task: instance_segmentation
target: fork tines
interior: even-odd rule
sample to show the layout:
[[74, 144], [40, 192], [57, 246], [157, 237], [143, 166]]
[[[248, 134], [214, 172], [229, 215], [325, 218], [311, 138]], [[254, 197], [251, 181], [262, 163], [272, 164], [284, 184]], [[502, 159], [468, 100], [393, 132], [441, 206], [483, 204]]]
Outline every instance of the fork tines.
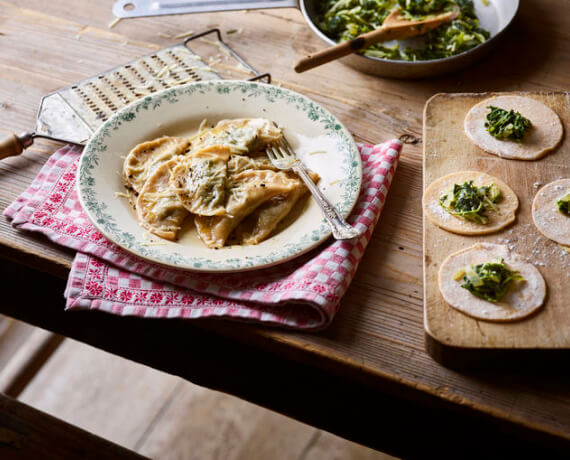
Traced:
[[290, 145], [285, 136], [282, 136], [280, 140], [278, 141], [280, 145], [280, 147], [284, 150], [286, 155], [288, 155], [296, 157], [296, 153]]

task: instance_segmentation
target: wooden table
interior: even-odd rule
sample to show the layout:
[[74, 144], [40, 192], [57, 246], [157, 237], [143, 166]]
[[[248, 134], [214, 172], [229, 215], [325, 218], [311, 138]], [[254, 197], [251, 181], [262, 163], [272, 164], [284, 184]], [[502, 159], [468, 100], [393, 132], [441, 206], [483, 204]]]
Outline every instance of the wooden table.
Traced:
[[[494, 441], [500, 444], [493, 452], [511, 454], [531, 448], [551, 449], [551, 457], [570, 449], [570, 377], [556, 372], [568, 369], [568, 362], [551, 362], [542, 369], [455, 371], [436, 363], [424, 350], [422, 283], [422, 223], [420, 202], [422, 187], [422, 144], [406, 146], [385, 208], [355, 279], [331, 328], [319, 334], [303, 334], [217, 321], [190, 322], [117, 317], [97, 312], [63, 312], [62, 291], [73, 253], [48, 243], [44, 238], [13, 230], [6, 218], [0, 218], [0, 238], [5, 299], [1, 312], [215, 389], [223, 390], [361, 443], [400, 456], [447, 457], [487, 452]], [[0, 127], [17, 131], [31, 130], [41, 95], [175, 42], [165, 36], [215, 27], [241, 30], [225, 37], [255, 68], [272, 73], [274, 82], [306, 94], [336, 114], [354, 134], [355, 140], [373, 143], [406, 134], [422, 135], [422, 111], [425, 101], [436, 92], [449, 92], [568, 89], [570, 78], [570, 12], [556, 0], [525, 0], [513, 29], [491, 57], [467, 70], [444, 78], [411, 82], [382, 79], [364, 75], [337, 62], [300, 75], [291, 70], [296, 59], [321, 47], [296, 9], [219, 13], [126, 20], [109, 29], [112, 2], [20, 0], [16, 2], [0, 1]], [[58, 147], [57, 143], [38, 140], [22, 157], [6, 159], [0, 165], [0, 206], [3, 210], [31, 181], [49, 154]], [[507, 354], [504, 364], [512, 362]]]

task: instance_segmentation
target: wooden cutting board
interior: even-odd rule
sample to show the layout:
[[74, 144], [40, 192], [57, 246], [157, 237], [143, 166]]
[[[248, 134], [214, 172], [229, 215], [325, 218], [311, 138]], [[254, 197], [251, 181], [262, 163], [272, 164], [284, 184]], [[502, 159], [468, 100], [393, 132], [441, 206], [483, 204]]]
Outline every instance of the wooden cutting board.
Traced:
[[[541, 187], [557, 179], [570, 177], [570, 92], [551, 93], [511, 93], [537, 99], [553, 109], [561, 118], [565, 131], [564, 139], [557, 149], [536, 161], [523, 161], [503, 159], [485, 152], [470, 142], [463, 130], [464, 118], [471, 107], [485, 98], [505, 93], [465, 94], [437, 94], [427, 102], [424, 111], [424, 189], [436, 179], [453, 172], [464, 170], [481, 171], [500, 178], [514, 190], [520, 201], [516, 221], [503, 231], [485, 236], [464, 236], [452, 234], [435, 226], [424, 217], [424, 323], [426, 335], [426, 348], [433, 357], [445, 364], [447, 357], [453, 356], [453, 360], [493, 357], [492, 350], [533, 350], [535, 356], [538, 350], [570, 350], [570, 254], [540, 234], [532, 222], [531, 207], [534, 196]], [[537, 267], [546, 280], [548, 292], [544, 307], [536, 314], [525, 320], [509, 323], [494, 323], [473, 319], [450, 307], [441, 296], [437, 282], [439, 266], [449, 254], [482, 241], [507, 245]], [[482, 350], [482, 354], [472, 352]]]

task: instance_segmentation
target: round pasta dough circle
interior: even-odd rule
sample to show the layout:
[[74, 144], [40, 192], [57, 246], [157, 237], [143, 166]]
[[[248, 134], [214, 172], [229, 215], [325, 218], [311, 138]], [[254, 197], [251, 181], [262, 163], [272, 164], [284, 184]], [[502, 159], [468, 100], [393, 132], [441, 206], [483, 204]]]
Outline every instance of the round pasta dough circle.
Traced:
[[[474, 171], [461, 171], [441, 177], [428, 186], [423, 195], [422, 205], [427, 218], [436, 225], [450, 232], [466, 235], [481, 235], [495, 232], [507, 226], [515, 220], [515, 213], [519, 204], [517, 196], [509, 186], [497, 178], [486, 173]], [[489, 219], [488, 224], [480, 224], [457, 217], [444, 210], [439, 203], [439, 199], [443, 193], [455, 184], [461, 184], [471, 179], [477, 187], [494, 183], [501, 189], [502, 198], [497, 205], [499, 209], [495, 212], [486, 212]]]
[[546, 185], [537, 193], [533, 201], [532, 208], [532, 215], [534, 223], [538, 230], [546, 237], [558, 243], [566, 246], [570, 246], [570, 216], [565, 215], [559, 211], [557, 206], [556, 201], [570, 192], [570, 179], [561, 179]]
[[[500, 322], [516, 321], [531, 315], [543, 305], [546, 295], [546, 285], [544, 279], [538, 269], [531, 264], [524, 262], [520, 256], [509, 251], [506, 246], [488, 243], [478, 243], [473, 246], [459, 251], [450, 255], [442, 264], [439, 273], [439, 289], [445, 301], [454, 308], [469, 316], [487, 321]], [[497, 260], [503, 258], [508, 267], [512, 270], [518, 270], [525, 280], [524, 282], [517, 282], [515, 289], [511, 289], [500, 302], [494, 303], [478, 298], [466, 289], [461, 287], [462, 280], [454, 281], [454, 275], [466, 266], [474, 264], [480, 264]]]
[[[526, 97], [505, 95], [489, 98], [473, 106], [466, 116], [464, 123], [464, 127], [466, 134], [474, 144], [489, 153], [509, 159], [534, 160], [540, 158], [557, 146], [563, 135], [563, 127], [559, 116], [551, 109], [544, 104], [534, 99]], [[507, 110], [516, 110], [531, 121], [533, 125], [526, 134], [523, 142], [495, 139], [487, 130], [484, 125], [489, 111], [487, 108], [489, 104]]]

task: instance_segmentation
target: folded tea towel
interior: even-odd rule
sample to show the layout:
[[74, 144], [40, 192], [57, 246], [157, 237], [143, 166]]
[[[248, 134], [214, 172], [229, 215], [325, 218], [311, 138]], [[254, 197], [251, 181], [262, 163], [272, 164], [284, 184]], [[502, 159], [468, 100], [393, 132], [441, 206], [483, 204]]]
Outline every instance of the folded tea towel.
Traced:
[[305, 330], [323, 329], [331, 323], [338, 309], [340, 300], [350, 285], [381, 212], [397, 166], [402, 143], [396, 139], [378, 145], [358, 144], [363, 164], [363, 179], [361, 193], [349, 219], [350, 223], [366, 231], [360, 238], [350, 241], [329, 240], [310, 252], [290, 261], [273, 267], [241, 273], [204, 273], [181, 270], [152, 263], [125, 251], [105, 238], [91, 223], [82, 210], [76, 190], [76, 176], [81, 149], [67, 146], [52, 155], [28, 189], [3, 212], [17, 229], [43, 233], [55, 243], [75, 249], [77, 253], [72, 265], [65, 294], [67, 309], [96, 309], [119, 315], [172, 318], [196, 318], [213, 317], [249, 321]]

